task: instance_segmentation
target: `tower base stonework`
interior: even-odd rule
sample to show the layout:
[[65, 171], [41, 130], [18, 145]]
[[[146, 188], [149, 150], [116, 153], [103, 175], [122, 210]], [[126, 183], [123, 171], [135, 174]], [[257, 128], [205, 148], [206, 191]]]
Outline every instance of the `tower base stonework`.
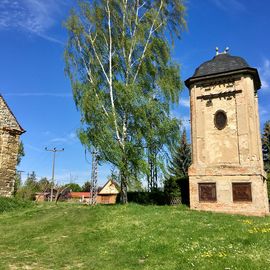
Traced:
[[[252, 216], [264, 216], [269, 214], [269, 206], [266, 183], [266, 175], [259, 174], [255, 174], [252, 168], [235, 167], [233, 168], [207, 168], [207, 170], [201, 168], [197, 170], [191, 167], [189, 171], [190, 199], [190, 208], [197, 210], [219, 212], [233, 214], [238, 214]], [[208, 189], [215, 187], [214, 195], [211, 202], [208, 197], [206, 202], [202, 199], [208, 194], [199, 194], [203, 192], [200, 184], [206, 184], [206, 188], [208, 182], [209, 184]], [[236, 195], [234, 189], [244, 185], [243, 190], [238, 190], [238, 198]], [[250, 197], [248, 197], [246, 188], [250, 186]], [[206, 193], [210, 191], [206, 189]]]

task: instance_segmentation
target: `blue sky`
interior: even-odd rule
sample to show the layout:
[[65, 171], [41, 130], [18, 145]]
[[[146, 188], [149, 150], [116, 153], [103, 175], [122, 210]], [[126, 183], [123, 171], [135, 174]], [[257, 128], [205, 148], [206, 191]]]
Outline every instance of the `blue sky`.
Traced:
[[[26, 155], [22, 160], [19, 169], [25, 171], [21, 176], [26, 177], [27, 172], [35, 171], [38, 177], [44, 176], [51, 177], [52, 154], [44, 150], [45, 147], [64, 147], [65, 151], [57, 154], [56, 167], [56, 180], [60, 183], [67, 183], [71, 181], [81, 184], [89, 179], [91, 166], [85, 161], [84, 150], [76, 136], [76, 129], [80, 127], [80, 116], [75, 107], [72, 97], [70, 83], [64, 72], [63, 50], [67, 37], [63, 22], [68, 15], [70, 9], [74, 4], [73, 0], [0, 0], [0, 91], [13, 111], [20, 123], [27, 131], [21, 138], [24, 144]], [[183, 80], [191, 76], [198, 65], [214, 56], [216, 45], [222, 51], [229, 45], [231, 54], [243, 57], [253, 67], [258, 68], [263, 85], [259, 95], [261, 124], [270, 119], [270, 2], [265, 0], [188, 0], [187, 5], [187, 17], [188, 29], [183, 35], [181, 40], [176, 42], [173, 53], [173, 57], [181, 66], [181, 76]], [[188, 90], [184, 89], [178, 106], [174, 107], [173, 113], [185, 120], [189, 120], [189, 109]], [[102, 166], [99, 170], [99, 185], [103, 184], [110, 173], [109, 166]], [[189, 129], [188, 121], [184, 121], [185, 126]]]

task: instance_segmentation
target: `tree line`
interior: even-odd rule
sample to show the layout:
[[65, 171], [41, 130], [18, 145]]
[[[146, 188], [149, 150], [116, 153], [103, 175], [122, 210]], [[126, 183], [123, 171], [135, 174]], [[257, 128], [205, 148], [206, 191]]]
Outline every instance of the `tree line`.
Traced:
[[[169, 201], [177, 199], [179, 201], [173, 201], [176, 203], [188, 203], [188, 168], [191, 163], [191, 146], [188, 140], [186, 131], [184, 128], [180, 133], [180, 139], [176, 147], [173, 148], [171, 157], [165, 173], [164, 190], [166, 197]], [[35, 198], [35, 194], [39, 192], [43, 192], [46, 190], [50, 190], [52, 184], [50, 180], [44, 177], [38, 180], [34, 171], [28, 175], [26, 181], [22, 184], [19, 173], [17, 173], [15, 186], [14, 195], [20, 198], [33, 200]], [[270, 194], [270, 121], [266, 121], [263, 128], [262, 137], [262, 148], [264, 164], [264, 168], [268, 176], [268, 194]], [[86, 181], [82, 186], [76, 183], [70, 183], [60, 187], [63, 188], [68, 185], [70, 190], [76, 192], [89, 192], [91, 188], [91, 184], [90, 181]], [[23, 145], [21, 142], [18, 160], [19, 165], [21, 158], [25, 155]], [[133, 191], [143, 191], [143, 188], [137, 186]], [[113, 180], [116, 176], [112, 174]]]
[[84, 184], [80, 185], [76, 183], [70, 183], [63, 185], [54, 185], [51, 181], [51, 180], [45, 177], [42, 177], [42, 178], [38, 180], [38, 179], [35, 172], [34, 171], [30, 173], [27, 176], [26, 180], [22, 183], [19, 173], [17, 173], [14, 191], [14, 196], [18, 198], [29, 200], [34, 200], [36, 199], [36, 195], [37, 193], [41, 193], [50, 192], [52, 186], [56, 191], [67, 189], [68, 191], [75, 192], [90, 192], [91, 186], [91, 185], [90, 181], [86, 181]]

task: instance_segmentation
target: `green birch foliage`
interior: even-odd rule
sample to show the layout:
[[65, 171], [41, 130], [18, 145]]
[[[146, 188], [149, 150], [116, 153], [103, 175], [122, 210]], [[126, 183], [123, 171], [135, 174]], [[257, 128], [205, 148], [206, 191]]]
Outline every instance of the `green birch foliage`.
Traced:
[[148, 168], [145, 159], [145, 149], [153, 140], [158, 141], [161, 146], [166, 145], [170, 147], [178, 139], [179, 123], [176, 119], [170, 117], [170, 104], [178, 102], [179, 96], [182, 86], [179, 74], [179, 67], [171, 58], [171, 45], [175, 37], [179, 37], [185, 26], [185, 7], [182, 0], [98, 0], [88, 1], [80, 1], [79, 7], [73, 10], [65, 24], [69, 37], [65, 52], [66, 66], [65, 70], [71, 81], [74, 100], [78, 109], [81, 113], [82, 127], [79, 134], [82, 143], [88, 147], [98, 148], [101, 161], [108, 161], [115, 165], [121, 171], [124, 186], [128, 184], [129, 172], [146, 172]]

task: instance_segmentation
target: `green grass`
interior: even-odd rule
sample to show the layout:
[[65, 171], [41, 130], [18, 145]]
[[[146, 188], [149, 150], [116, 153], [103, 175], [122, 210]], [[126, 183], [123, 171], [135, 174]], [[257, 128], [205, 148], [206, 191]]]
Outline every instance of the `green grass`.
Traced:
[[21, 200], [21, 199], [12, 198], [0, 197], [0, 213], [7, 212], [14, 210], [16, 210], [26, 208], [33, 206], [34, 203], [30, 201]]
[[139, 269], [152, 270], [213, 269], [254, 269], [258, 270], [270, 269], [270, 217], [264, 218], [235, 216], [192, 211], [184, 207], [126, 205], [88, 207], [80, 205], [61, 204], [57, 205], [43, 204], [32, 208], [0, 214], [0, 269], [80, 269], [125, 270]]

